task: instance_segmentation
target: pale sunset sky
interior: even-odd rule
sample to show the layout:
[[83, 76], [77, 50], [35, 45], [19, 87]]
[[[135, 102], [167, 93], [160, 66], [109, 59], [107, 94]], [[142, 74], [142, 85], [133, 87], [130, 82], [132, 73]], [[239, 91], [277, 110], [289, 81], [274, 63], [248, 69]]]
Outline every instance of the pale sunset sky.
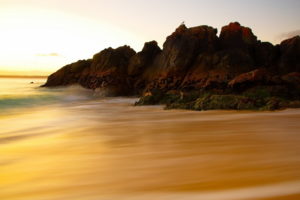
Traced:
[[215, 27], [220, 32], [221, 27], [233, 21], [239, 21], [242, 25], [250, 27], [260, 40], [269, 41], [275, 44], [289, 37], [300, 34], [300, 0], [294, 0], [177, 0], [0, 0], [0, 74], [35, 75], [47, 75], [55, 71], [64, 65], [82, 59], [91, 58], [94, 54], [107, 47], [116, 47], [127, 44], [139, 52], [146, 41], [156, 40], [161, 47], [165, 39], [171, 33], [184, 21], [187, 26], [209, 25]]

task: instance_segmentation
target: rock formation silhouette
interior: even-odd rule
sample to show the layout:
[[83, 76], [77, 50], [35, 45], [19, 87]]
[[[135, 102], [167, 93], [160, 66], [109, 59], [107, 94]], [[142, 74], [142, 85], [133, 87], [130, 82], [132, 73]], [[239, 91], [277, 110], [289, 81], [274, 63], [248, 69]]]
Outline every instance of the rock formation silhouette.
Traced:
[[[242, 26], [236, 21], [226, 26], [222, 27], [219, 38], [217, 34], [217, 29], [206, 25], [188, 28], [182, 23], [171, 35], [167, 37], [161, 50], [156, 41], [146, 42], [141, 52], [137, 53], [127, 45], [114, 49], [108, 48], [94, 55], [92, 59], [79, 61], [65, 66], [48, 77], [45, 87], [52, 87], [79, 84], [85, 88], [94, 89], [99, 88], [106, 91], [108, 95], [116, 96], [123, 95], [140, 95], [142, 99], [136, 104], [166, 104], [169, 108], [205, 109], [204, 105], [213, 102], [230, 100], [229, 102], [235, 101], [235, 106], [215, 106], [215, 109], [275, 109], [286, 107], [297, 107], [300, 99], [300, 36], [288, 39], [275, 46], [268, 42], [260, 42], [250, 28]], [[204, 100], [202, 95], [211, 94]], [[207, 109], [214, 109], [210, 104]], [[225, 98], [221, 95], [232, 95]], [[202, 104], [198, 103], [202, 97]], [[243, 101], [252, 103], [241, 103]], [[238, 96], [234, 101], [234, 96]]]

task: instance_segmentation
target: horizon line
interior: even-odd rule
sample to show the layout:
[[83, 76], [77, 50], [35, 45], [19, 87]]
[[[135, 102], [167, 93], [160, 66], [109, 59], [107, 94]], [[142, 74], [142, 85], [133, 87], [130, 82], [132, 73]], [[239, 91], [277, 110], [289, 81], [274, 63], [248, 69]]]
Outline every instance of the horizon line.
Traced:
[[1, 75], [0, 73], [0, 78], [46, 78], [49, 76], [47, 75]]

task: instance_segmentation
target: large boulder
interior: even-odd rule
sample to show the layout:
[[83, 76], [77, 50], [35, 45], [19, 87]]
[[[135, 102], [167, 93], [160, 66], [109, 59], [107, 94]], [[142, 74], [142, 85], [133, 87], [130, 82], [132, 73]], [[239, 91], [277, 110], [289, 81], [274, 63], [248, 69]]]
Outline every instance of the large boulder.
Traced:
[[251, 29], [247, 27], [242, 26], [237, 22], [233, 22], [226, 26], [222, 27], [222, 29], [220, 35], [220, 40], [221, 48], [224, 49], [234, 49], [234, 48], [242, 50], [250, 50], [254, 47], [257, 42], [257, 37], [253, 34]]
[[175, 71], [173, 72], [184, 70], [190, 66], [193, 62], [197, 55], [202, 52], [214, 51], [216, 47], [218, 39], [216, 35], [218, 30], [208, 26], [200, 26], [196, 27], [188, 28], [184, 25], [180, 25], [172, 35], [168, 36], [166, 41], [163, 46], [162, 58], [160, 58], [156, 64], [160, 65], [160, 67], [164, 72], [169, 71]]
[[81, 76], [78, 82], [83, 86], [90, 89], [94, 89], [99, 88], [108, 91], [108, 95], [126, 95], [131, 93], [129, 84], [127, 81], [127, 76], [128, 66], [131, 58], [136, 54], [135, 51], [128, 46], [123, 46], [115, 49], [111, 48], [105, 49], [99, 53], [94, 55], [91, 66], [87, 68], [82, 71]]
[[300, 88], [300, 72], [293, 72], [282, 76], [281, 79], [282, 79], [284, 83], [295, 86], [296, 87]]
[[131, 85], [133, 90], [137, 93], [141, 93], [144, 89], [146, 84], [147, 79], [146, 77], [149, 71], [151, 71], [152, 65], [153, 67], [153, 62], [157, 56], [161, 53], [161, 50], [158, 45], [156, 41], [151, 41], [145, 43], [143, 48], [141, 52], [139, 52], [130, 59], [130, 63], [129, 64], [127, 73], [128, 75], [128, 79]]
[[42, 86], [47, 87], [65, 86], [78, 83], [79, 77], [80, 79], [81, 74], [84, 69], [88, 69], [91, 65], [92, 61], [91, 59], [89, 60], [80, 60], [76, 62], [65, 66], [60, 69], [54, 73], [49, 76], [46, 83]]
[[232, 79], [228, 84], [229, 87], [239, 89], [244, 88], [242, 89], [249, 87], [253, 87], [260, 84], [265, 84], [269, 81], [271, 76], [265, 68], [260, 68], [262, 69], [258, 69], [245, 73], [241, 74]]
[[179, 86], [187, 71], [193, 64], [197, 57], [201, 53], [208, 52], [212, 52], [216, 50], [218, 44], [217, 29], [207, 26], [201, 26], [188, 28], [183, 24], [176, 29], [174, 33], [167, 37], [166, 41], [163, 46], [163, 50], [161, 54], [157, 56], [153, 64], [153, 70], [147, 75], [152, 82], [148, 85], [148, 89], [154, 88], [167, 89], [175, 88]]
[[46, 87], [63, 86], [74, 84], [79, 84], [86, 88], [92, 89], [101, 88], [104, 90], [108, 91], [107, 95], [124, 95], [131, 94], [135, 91], [131, 91], [130, 83], [128, 83], [127, 79], [128, 75], [127, 73], [129, 64], [131, 57], [135, 55], [135, 51], [128, 46], [123, 46], [116, 49], [110, 48], [105, 49], [99, 53], [94, 55], [93, 59], [86, 60], [82, 60], [65, 66], [49, 76], [47, 81], [45, 85]]
[[278, 46], [275, 46], [268, 42], [260, 42], [260, 41], [255, 45], [254, 52], [254, 57], [255, 65], [261, 67], [268, 68], [276, 66], [276, 63], [279, 57], [279, 50]]
[[91, 75], [100, 75], [100, 76], [112, 73], [123, 73], [127, 74], [127, 70], [131, 57], [135, 55], [136, 54], [134, 50], [128, 46], [123, 46], [115, 49], [111, 48], [104, 49], [104, 50], [99, 53], [94, 55], [93, 57], [93, 61], [89, 71]]
[[300, 72], [300, 36], [295, 36], [295, 37], [285, 40], [280, 44], [280, 51], [281, 55], [279, 65], [279, 71], [284, 74], [284, 73], [295, 72]]
[[[220, 35], [218, 48], [213, 49], [216, 51], [200, 52], [192, 66], [188, 71], [181, 85], [181, 88], [188, 89], [198, 89], [202, 88], [209, 89], [224, 89], [232, 78], [242, 73], [244, 73], [254, 69], [256, 64], [256, 60], [253, 54], [253, 49], [257, 46], [258, 42], [256, 37], [249, 28], [241, 26], [237, 21], [222, 28]], [[258, 48], [264, 51], [264, 45], [263, 45]], [[262, 58], [261, 62], [265, 62]]]
[[200, 88], [209, 89], [213, 88], [218, 89], [224, 89], [229, 81], [235, 76], [241, 73], [249, 71], [253, 68], [253, 62], [252, 58], [248, 54], [243, 51], [233, 50], [228, 50], [224, 51], [219, 51], [215, 53], [211, 54], [200, 54], [192, 67], [187, 73], [181, 85], [182, 89], [202, 89]]
[[161, 51], [156, 41], [151, 41], [145, 43], [143, 48], [141, 52], [139, 52], [131, 58], [128, 68], [128, 75], [131, 76], [138, 76], [142, 74], [146, 69], [147, 71], [147, 67], [151, 66], [155, 58]]

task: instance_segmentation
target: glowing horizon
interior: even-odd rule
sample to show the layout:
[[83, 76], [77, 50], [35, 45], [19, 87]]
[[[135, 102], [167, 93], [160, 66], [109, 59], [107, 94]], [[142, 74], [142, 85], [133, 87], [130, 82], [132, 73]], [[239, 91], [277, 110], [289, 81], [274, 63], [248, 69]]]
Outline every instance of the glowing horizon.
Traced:
[[89, 1], [77, 0], [68, 3], [56, 0], [48, 1], [29, 0], [25, 1], [19, 0], [0, 0], [0, 74], [20, 74], [47, 75], [67, 64], [78, 60], [91, 58], [96, 53], [105, 48], [129, 45], [138, 52], [146, 41], [156, 40], [161, 47], [166, 37], [184, 20], [189, 27], [204, 24], [215, 27], [220, 31], [221, 27], [233, 21], [239, 21], [242, 25], [250, 27], [260, 40], [271, 42], [275, 44], [288, 37], [299, 34], [300, 25], [298, 9], [300, 6], [300, 2], [295, 0], [283, 1], [276, 0], [254, 1], [250, 2], [233, 0], [224, 2], [218, 1], [204, 1], [190, 0], [185, 2], [168, 0], [162, 1], [154, 0], [150, 2], [141, 0], [129, 0], [125, 1], [117, 0], [93, 0]]

